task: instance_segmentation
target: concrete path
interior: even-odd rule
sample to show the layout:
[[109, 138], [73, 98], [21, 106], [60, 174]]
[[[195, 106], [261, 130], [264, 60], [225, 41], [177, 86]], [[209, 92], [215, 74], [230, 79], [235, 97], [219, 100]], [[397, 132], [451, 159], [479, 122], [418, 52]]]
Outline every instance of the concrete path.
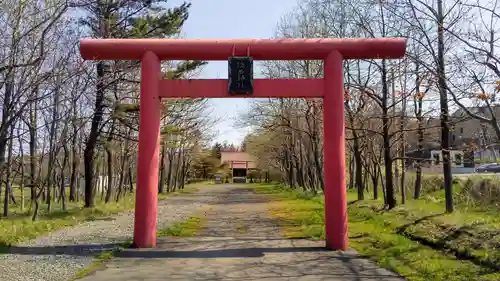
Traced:
[[232, 185], [230, 186], [223, 185], [201, 189], [205, 192], [212, 192], [218, 199], [213, 201], [206, 214], [209, 222], [198, 238], [160, 238], [158, 247], [153, 250], [125, 250], [106, 264], [106, 268], [79, 280], [86, 281], [153, 281], [167, 280], [171, 281], [182, 280], [229, 280], [233, 281], [262, 280], [270, 281], [279, 280], [319, 280], [354, 281], [383, 280], [388, 281], [405, 280], [393, 273], [378, 267], [371, 262], [357, 258], [353, 253], [341, 253], [323, 250], [324, 242], [318, 241], [281, 239], [277, 227], [277, 223], [267, 215], [265, 195], [254, 194], [248, 187]]

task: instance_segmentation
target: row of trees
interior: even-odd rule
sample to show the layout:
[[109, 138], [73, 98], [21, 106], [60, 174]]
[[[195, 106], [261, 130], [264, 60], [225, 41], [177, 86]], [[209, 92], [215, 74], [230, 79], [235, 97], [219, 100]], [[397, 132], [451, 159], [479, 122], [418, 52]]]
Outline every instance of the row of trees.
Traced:
[[[66, 210], [68, 201], [84, 200], [85, 207], [94, 207], [96, 199], [96, 186], [100, 175], [106, 180], [102, 196], [105, 202], [118, 200], [134, 189], [136, 165], [139, 108], [138, 103], [140, 61], [109, 61], [85, 62], [79, 57], [78, 42], [81, 37], [112, 38], [168, 38], [180, 36], [181, 28], [189, 16], [190, 3], [168, 8], [166, 0], [102, 1], [81, 0], [67, 1], [39, 1], [5, 0], [0, 7], [0, 96], [1, 119], [0, 124], [0, 194], [4, 196], [3, 216], [7, 218], [11, 204], [24, 210], [27, 205], [35, 220], [43, 203], [49, 212], [56, 201]], [[209, 138], [209, 129], [214, 121], [208, 117], [206, 100], [163, 100], [161, 159], [159, 193], [182, 188], [191, 166]], [[205, 63], [200, 61], [187, 61], [179, 63], [167, 62], [163, 65], [165, 79], [180, 79], [194, 74]], [[29, 190], [25, 203], [25, 187]]]
[[[397, 204], [397, 194], [401, 195], [401, 202], [405, 203], [405, 160], [409, 159], [407, 152], [409, 140], [416, 139], [415, 147], [418, 157], [413, 157], [417, 168], [412, 197], [419, 198], [421, 189], [424, 142], [438, 133], [443, 155], [444, 188], [446, 195], [446, 211], [453, 212], [453, 205], [450, 148], [450, 133], [458, 119], [449, 119], [449, 109], [461, 109], [464, 118], [473, 118], [492, 128], [499, 140], [497, 106], [495, 96], [500, 90], [499, 22], [498, 1], [419, 0], [415, 1], [329, 0], [304, 0], [299, 2], [298, 8], [279, 23], [277, 37], [291, 38], [296, 37], [408, 37], [406, 58], [399, 60], [345, 61], [345, 113], [349, 174], [349, 186], [357, 188], [359, 199], [363, 199], [366, 188], [371, 188], [376, 199], [382, 191], [386, 208], [394, 208]], [[279, 174], [283, 182], [293, 187], [298, 186], [306, 190], [317, 191], [323, 187], [323, 169], [322, 104], [320, 100], [307, 100], [271, 99], [264, 101], [254, 101], [248, 115], [242, 118], [245, 124], [255, 127], [254, 133], [246, 137], [246, 149], [258, 158], [260, 167], [270, 167]], [[322, 61], [293, 61], [289, 62], [269, 62], [264, 73], [269, 77], [322, 77]], [[471, 110], [471, 106], [480, 106], [486, 110], [481, 114]], [[440, 120], [436, 125], [428, 121], [433, 118]]]

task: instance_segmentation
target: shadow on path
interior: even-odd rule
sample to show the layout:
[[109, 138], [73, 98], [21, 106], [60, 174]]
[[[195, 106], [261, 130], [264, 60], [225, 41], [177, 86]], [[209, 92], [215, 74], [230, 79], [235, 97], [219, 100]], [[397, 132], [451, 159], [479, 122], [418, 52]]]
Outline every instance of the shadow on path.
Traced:
[[59, 255], [82, 256], [94, 256], [106, 251], [118, 249], [124, 245], [121, 243], [109, 243], [107, 244], [87, 244], [73, 245], [51, 246], [12, 246], [8, 247], [8, 252], [4, 253], [0, 253], [0, 257], [3, 254], [31, 255]]
[[116, 257], [125, 258], [236, 258], [259, 257], [264, 257], [264, 253], [289, 253], [312, 252], [326, 251], [326, 249], [319, 247], [303, 247], [297, 248], [293, 247], [275, 248], [264, 248], [252, 247], [250, 248], [222, 249], [212, 250], [180, 251], [165, 251], [151, 250], [145, 251], [125, 250], [116, 254]]

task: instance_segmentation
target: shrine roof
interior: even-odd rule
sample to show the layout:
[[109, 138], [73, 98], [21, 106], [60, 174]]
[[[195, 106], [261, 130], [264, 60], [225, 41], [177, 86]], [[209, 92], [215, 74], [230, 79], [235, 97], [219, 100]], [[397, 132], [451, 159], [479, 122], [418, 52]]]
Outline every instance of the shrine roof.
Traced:
[[251, 162], [255, 162], [255, 160], [253, 156], [246, 152], [221, 152], [221, 163], [228, 162], [232, 162], [230, 161], [237, 162], [244, 162], [248, 161]]

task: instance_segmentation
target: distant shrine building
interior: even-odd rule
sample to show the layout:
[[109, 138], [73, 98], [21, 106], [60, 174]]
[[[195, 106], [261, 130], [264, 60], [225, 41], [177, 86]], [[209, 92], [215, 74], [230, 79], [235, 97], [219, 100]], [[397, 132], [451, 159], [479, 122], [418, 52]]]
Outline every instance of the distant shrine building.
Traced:
[[230, 170], [231, 176], [232, 174], [233, 183], [245, 183], [247, 178], [248, 178], [249, 172], [256, 169], [256, 162], [253, 156], [245, 152], [221, 152], [221, 165], [226, 165]]

